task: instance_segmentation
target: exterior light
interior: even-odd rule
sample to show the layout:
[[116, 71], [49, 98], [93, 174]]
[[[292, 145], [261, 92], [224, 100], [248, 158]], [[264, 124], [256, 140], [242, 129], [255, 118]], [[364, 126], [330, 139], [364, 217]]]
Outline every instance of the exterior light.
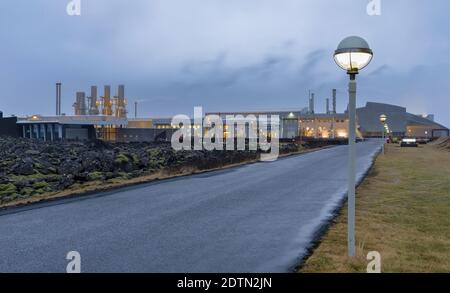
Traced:
[[386, 133], [389, 134], [389, 128], [387, 124], [386, 125], [387, 117], [385, 114], [381, 114], [379, 118], [380, 123], [383, 125], [384, 129], [382, 129], [382, 139], [383, 141], [382, 150], [383, 156], [385, 153], [385, 149], [386, 137]]
[[341, 41], [334, 53], [334, 59], [337, 65], [352, 75], [358, 74], [359, 70], [361, 70], [367, 66], [371, 61], [373, 57], [373, 53], [368, 44], [365, 40], [360, 37], [354, 36], [350, 36]]
[[353, 258], [356, 254], [355, 239], [355, 204], [356, 182], [356, 94], [357, 90], [356, 75], [370, 63], [373, 57], [373, 53], [366, 41], [360, 37], [356, 36], [350, 36], [341, 41], [334, 53], [334, 60], [339, 67], [347, 71], [350, 77], [349, 86], [348, 129], [348, 142], [349, 146], [348, 167], [348, 255]]

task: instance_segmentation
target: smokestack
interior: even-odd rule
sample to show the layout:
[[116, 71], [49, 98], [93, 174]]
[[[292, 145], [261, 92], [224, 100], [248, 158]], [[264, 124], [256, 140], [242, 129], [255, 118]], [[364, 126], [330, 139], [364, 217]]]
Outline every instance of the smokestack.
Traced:
[[337, 112], [336, 102], [336, 98], [337, 90], [335, 89], [333, 89], [332, 93], [333, 99], [332, 104], [333, 102], [333, 114], [336, 114]]
[[107, 116], [111, 116], [112, 114], [112, 110], [111, 93], [111, 89], [109, 85], [105, 85], [104, 88], [103, 105], [102, 114]]
[[97, 87], [95, 86], [91, 86], [91, 93], [89, 99], [89, 115], [98, 115], [99, 113], [99, 111], [97, 103]]
[[56, 116], [60, 116], [61, 114], [61, 88], [62, 84], [59, 82], [57, 83], [56, 84]]
[[330, 103], [330, 99], [328, 98], [326, 98], [326, 114], [330, 114], [330, 107], [329, 109]]
[[119, 85], [118, 90], [118, 95], [115, 99], [115, 116], [121, 118], [125, 118], [126, 116], [126, 110], [125, 91], [125, 86], [123, 85]]
[[311, 93], [310, 102], [310, 113], [313, 114], [315, 113], [315, 94], [313, 93]]
[[137, 100], [136, 102], [135, 100], [135, 118], [137, 118], [138, 104]]
[[85, 97], [86, 97], [84, 92], [77, 92], [76, 95], [76, 101], [74, 104], [75, 111], [75, 115], [86, 115], [87, 111], [86, 106], [86, 101]]
[[118, 97], [124, 99], [125, 97], [125, 86], [123, 85], [119, 85], [118, 90]]

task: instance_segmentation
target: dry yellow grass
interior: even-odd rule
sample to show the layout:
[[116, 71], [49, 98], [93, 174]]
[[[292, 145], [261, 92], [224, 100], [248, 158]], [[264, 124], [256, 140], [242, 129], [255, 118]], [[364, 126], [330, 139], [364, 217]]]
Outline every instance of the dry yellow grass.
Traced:
[[347, 256], [347, 219], [346, 214], [347, 206], [343, 207], [342, 211], [323, 238], [321, 243], [299, 271], [304, 272], [365, 272], [367, 264], [365, 257], [369, 251], [379, 251], [382, 258], [382, 272], [450, 272], [450, 151], [431, 145], [414, 148], [401, 148], [396, 145], [389, 145], [385, 156], [380, 156], [370, 174], [357, 191], [356, 223], [357, 257], [350, 261]]

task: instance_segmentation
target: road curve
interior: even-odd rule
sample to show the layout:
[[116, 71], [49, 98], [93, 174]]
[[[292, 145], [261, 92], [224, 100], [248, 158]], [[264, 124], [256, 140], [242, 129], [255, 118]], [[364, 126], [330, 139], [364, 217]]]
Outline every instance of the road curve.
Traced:
[[[346, 195], [347, 163], [347, 146], [339, 146], [307, 154], [280, 159], [276, 162], [251, 164], [235, 168], [131, 187], [81, 198], [63, 200], [0, 212], [0, 272], [65, 272], [68, 262], [65, 257], [69, 251], [78, 251], [81, 256], [81, 272], [287, 272], [293, 269], [311, 243], [313, 236], [329, 219], [332, 212]], [[380, 141], [368, 141], [357, 145], [358, 156], [357, 167], [359, 181], [366, 174], [380, 148]]]

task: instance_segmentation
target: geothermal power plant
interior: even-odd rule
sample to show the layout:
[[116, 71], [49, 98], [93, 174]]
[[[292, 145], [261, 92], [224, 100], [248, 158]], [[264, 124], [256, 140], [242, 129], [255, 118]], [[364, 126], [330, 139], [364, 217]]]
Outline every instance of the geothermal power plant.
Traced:
[[[119, 118], [126, 118], [127, 116], [126, 106], [127, 102], [125, 96], [125, 85], [118, 85], [116, 96], [111, 97], [111, 86], [105, 84], [103, 91], [103, 96], [98, 97], [97, 86], [91, 86], [90, 95], [87, 97], [85, 92], [77, 92], [75, 101], [73, 105], [75, 116], [84, 116], [88, 115], [93, 116], [97, 115], [112, 116]], [[57, 116], [61, 115], [60, 109], [61, 93], [61, 84], [57, 83], [57, 110]]]

